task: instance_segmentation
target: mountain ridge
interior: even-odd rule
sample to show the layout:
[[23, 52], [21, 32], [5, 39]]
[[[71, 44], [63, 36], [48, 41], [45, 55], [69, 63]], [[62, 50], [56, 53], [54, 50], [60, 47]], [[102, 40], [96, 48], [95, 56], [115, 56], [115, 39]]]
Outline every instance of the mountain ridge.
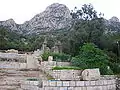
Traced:
[[45, 9], [46, 10], [36, 15], [31, 19], [30, 20], [25, 22], [22, 24], [16, 24], [14, 20], [13, 19], [9, 19], [5, 21], [0, 21], [0, 26], [6, 27], [12, 31], [19, 32], [17, 33], [24, 34], [34, 34], [32, 33], [39, 34], [41, 32], [45, 32], [54, 30], [67, 28], [71, 26], [71, 22], [72, 18], [70, 14], [70, 11], [66, 5], [61, 4], [57, 3], [54, 3], [52, 4]]
[[[47, 32], [59, 30], [65, 29], [68, 30], [72, 25], [72, 19], [73, 21], [71, 14], [70, 16], [70, 11], [68, 7], [66, 5], [57, 3], [54, 3], [52, 4], [45, 9], [46, 10], [36, 15], [31, 19], [28, 21], [26, 21], [22, 24], [17, 24], [13, 19], [9, 19], [5, 21], [0, 21], [0, 26], [6, 27], [7, 28], [11, 31], [16, 32], [20, 34], [28, 35], [35, 34], [39, 34], [43, 32]], [[105, 20], [107, 26], [117, 27], [115, 28], [117, 29], [115, 30], [120, 31], [119, 29], [120, 25], [119, 19], [117, 17], [113, 16], [110, 20]]]

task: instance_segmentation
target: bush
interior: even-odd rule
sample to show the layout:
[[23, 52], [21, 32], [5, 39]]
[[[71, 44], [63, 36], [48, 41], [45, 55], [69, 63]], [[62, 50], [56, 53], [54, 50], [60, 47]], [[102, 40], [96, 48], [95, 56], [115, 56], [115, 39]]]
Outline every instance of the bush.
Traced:
[[100, 68], [101, 74], [113, 74], [110, 68], [109, 70], [108, 67], [109, 58], [103, 51], [98, 48], [97, 47], [97, 46], [92, 43], [87, 43], [85, 44], [80, 48], [80, 52], [78, 53], [81, 53], [77, 56], [73, 58], [72, 57], [71, 63], [75, 66], [77, 66], [84, 69], [87, 68], [91, 69], [94, 68]]
[[120, 63], [110, 63], [110, 66], [114, 73], [115, 74], [120, 74]]
[[50, 52], [44, 52], [41, 57], [42, 57], [43, 61], [48, 61], [48, 57], [52, 55], [51, 54]]
[[49, 56], [53, 56], [53, 61], [57, 61], [66, 62], [70, 62], [70, 60], [71, 56], [67, 54], [61, 53], [56, 53], [44, 52], [42, 55], [42, 59], [45, 61], [47, 61]]
[[52, 54], [54, 61], [69, 62], [70, 62], [70, 60], [71, 56], [67, 54], [61, 53], [52, 53]]

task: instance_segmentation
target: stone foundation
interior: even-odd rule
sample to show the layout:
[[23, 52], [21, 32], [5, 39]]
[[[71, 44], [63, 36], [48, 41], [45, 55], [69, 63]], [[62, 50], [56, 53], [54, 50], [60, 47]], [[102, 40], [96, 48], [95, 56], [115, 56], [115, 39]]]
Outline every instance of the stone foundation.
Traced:
[[42, 87], [39, 86], [41, 85], [37, 83], [39, 82], [30, 81], [25, 84], [21, 85], [21, 88], [25, 89], [34, 90], [116, 90], [116, 80], [114, 79], [112, 80], [104, 80], [90, 81], [49, 81], [51, 80], [47, 81], [43, 81]]

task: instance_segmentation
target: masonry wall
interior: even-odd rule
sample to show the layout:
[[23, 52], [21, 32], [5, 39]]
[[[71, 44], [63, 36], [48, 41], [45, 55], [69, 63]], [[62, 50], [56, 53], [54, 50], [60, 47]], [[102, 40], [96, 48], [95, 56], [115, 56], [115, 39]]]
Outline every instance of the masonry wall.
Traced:
[[27, 81], [27, 82], [22, 84], [21, 87], [22, 89], [35, 90], [116, 90], [116, 80], [115, 79], [111, 80], [105, 80], [91, 81], [43, 81], [42, 88], [41, 85], [39, 82], [33, 81]]
[[43, 84], [44, 90], [116, 90], [116, 81], [114, 80], [99, 80], [97, 81], [44, 81]]
[[81, 78], [81, 74], [82, 70], [52, 70], [52, 72], [50, 74], [52, 77], [58, 80], [80, 80]]
[[50, 74], [51, 72], [52, 67], [57, 66], [70, 66], [70, 63], [68, 62], [62, 62], [50, 61], [43, 61], [45, 62], [41, 62], [40, 67], [41, 70], [46, 72], [46, 73]]
[[22, 54], [12, 53], [0, 53], [0, 58], [1, 58], [5, 59], [3, 58], [11, 60], [14, 59], [19, 61], [20, 62], [26, 62], [27, 57], [26, 54]]

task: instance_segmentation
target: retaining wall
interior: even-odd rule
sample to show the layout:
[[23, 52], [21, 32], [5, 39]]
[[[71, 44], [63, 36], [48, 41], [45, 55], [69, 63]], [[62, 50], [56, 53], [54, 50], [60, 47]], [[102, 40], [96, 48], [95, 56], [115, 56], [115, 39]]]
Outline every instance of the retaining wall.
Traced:
[[81, 78], [81, 74], [82, 70], [52, 70], [52, 72], [50, 74], [52, 77], [58, 80], [80, 80]]
[[105, 80], [91, 81], [49, 81], [51, 80], [47, 81], [43, 81], [43, 83], [42, 88], [40, 83], [39, 85], [39, 83], [35, 81], [36, 82], [32, 81], [27, 81], [27, 83], [22, 84], [21, 87], [22, 89], [37, 90], [116, 90], [116, 80], [114, 79], [112, 80]]
[[41, 70], [49, 74], [51, 73], [51, 71], [52, 67], [57, 66], [70, 66], [70, 63], [68, 62], [62, 62], [50, 61], [43, 61], [45, 62], [41, 62], [40, 67]]
[[10, 60], [18, 60], [20, 62], [26, 62], [27, 57], [26, 54], [22, 54], [12, 53], [0, 53], [0, 58]]

